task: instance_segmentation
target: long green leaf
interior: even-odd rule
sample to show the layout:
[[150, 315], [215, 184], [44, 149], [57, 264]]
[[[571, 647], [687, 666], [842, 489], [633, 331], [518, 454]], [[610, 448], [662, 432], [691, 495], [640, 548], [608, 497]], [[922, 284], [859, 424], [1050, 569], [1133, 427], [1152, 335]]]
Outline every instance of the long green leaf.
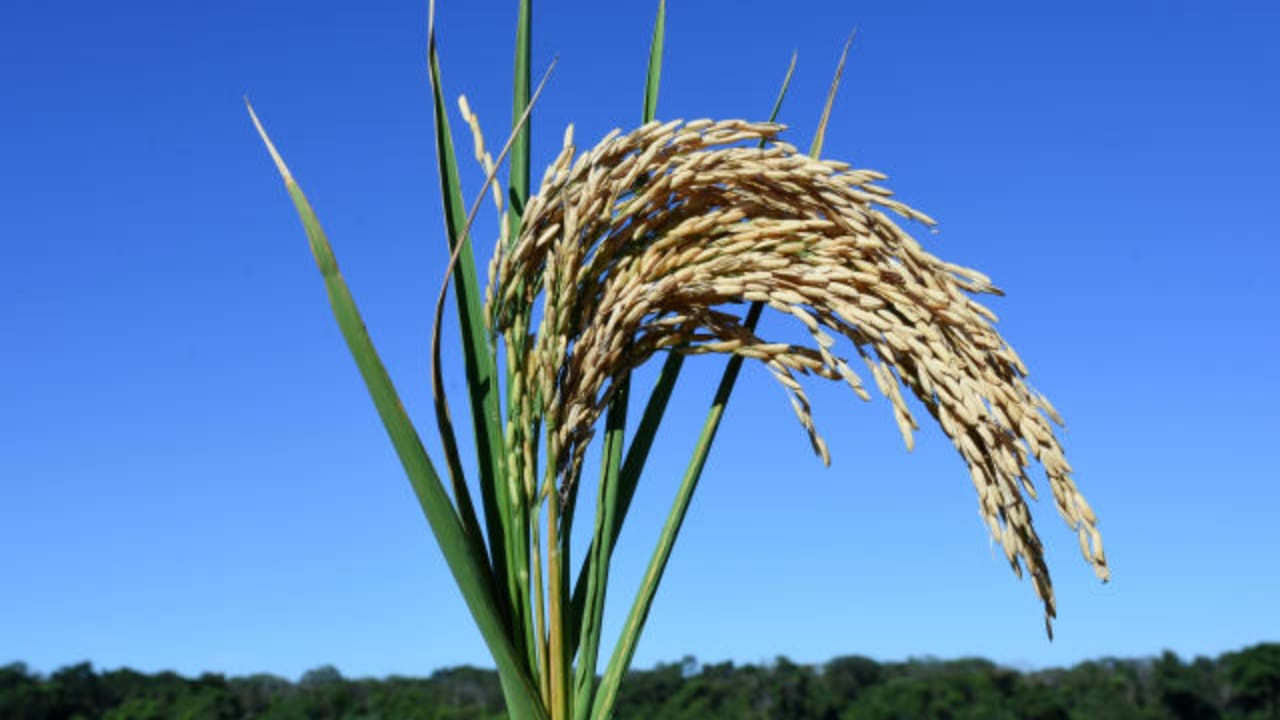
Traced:
[[[508, 626], [514, 622], [508, 585], [506, 509], [503, 455], [504, 449], [498, 380], [493, 354], [487, 339], [481, 306], [481, 296], [470, 239], [465, 230], [465, 207], [440, 74], [434, 27], [434, 5], [429, 9], [428, 64], [432, 94], [437, 158], [449, 249], [460, 253], [454, 268], [454, 286], [480, 478], [479, 482], [495, 583], [500, 591], [498, 603]], [[449, 447], [453, 432], [446, 412], [437, 405], [437, 420], [444, 443]], [[451, 463], [451, 476], [463, 476], [455, 444], [447, 456]]]
[[[620, 489], [619, 526], [614, 532], [620, 532], [621, 519], [625, 517], [666, 408], [674, 387], [684, 356], [674, 352], [669, 355], [660, 374], [654, 390], [623, 464]], [[789, 65], [769, 116], [769, 122], [774, 122], [778, 117], [796, 67], [797, 55], [793, 52]], [[615, 534], [613, 542], [617, 539]]]
[[628, 399], [624, 393], [610, 405], [606, 420], [602, 468], [593, 538], [583, 575], [588, 576], [585, 606], [584, 623], [579, 633], [576, 627], [574, 635], [579, 638], [581, 645], [575, 682], [574, 718], [584, 720], [589, 716], [594, 690], [612, 548], [618, 510], [619, 465], [623, 447], [625, 422], [628, 408]]
[[[729, 361], [717, 389], [689, 465], [684, 476], [619, 639], [601, 682], [591, 716], [592, 720], [605, 720], [611, 714], [623, 676], [630, 665], [654, 598], [708, 457], [742, 365], [742, 356], [733, 356]], [[787, 92], [796, 62], [794, 53], [769, 120], [775, 120]], [[745, 323], [748, 328], [755, 328], [764, 306], [757, 302], [750, 307]], [[820, 126], [825, 128], [831, 105], [829, 101]]]
[[849, 51], [856, 34], [856, 30], [850, 33], [843, 48], [824, 106], [818, 126], [811, 144], [809, 154], [811, 158], [817, 159], [820, 155], [824, 143], [826, 131], [842, 77]]
[[[641, 122], [647, 124], [655, 119], [659, 93], [665, 32], [665, 0], [659, 0], [649, 55], [644, 90], [644, 97]], [[629, 397], [630, 378], [629, 374], [621, 380], [619, 390], [615, 397], [624, 400]], [[620, 470], [621, 454], [605, 461], [609, 464], [607, 472], [616, 476]], [[625, 437], [625, 413], [618, 418], [618, 424], [615, 430], [619, 438]], [[679, 368], [677, 363], [671, 376], [678, 375]], [[674, 353], [670, 357], [677, 357]]]
[[[523, 210], [529, 195], [531, 156], [531, 119], [521, 120], [530, 102], [532, 11], [532, 0], [520, 0], [515, 45], [512, 122], [515, 141], [512, 148], [509, 175], [507, 221], [510, 241], [514, 243], [520, 234]], [[498, 494], [504, 504], [500, 510], [506, 518], [507, 588], [514, 621], [521, 633], [529, 668], [538, 668], [531, 592], [529, 585], [530, 568], [528, 519], [530, 514], [524, 503], [523, 495], [508, 485]], [[508, 352], [523, 353], [523, 348], [508, 348]]]
[[535, 687], [522, 668], [521, 660], [505, 631], [504, 623], [495, 601], [496, 594], [485, 558], [468, 539], [436, 471], [369, 336], [358, 309], [340, 272], [329, 242], [310, 204], [288, 169], [252, 108], [246, 101], [250, 115], [284, 182], [305, 229], [310, 247], [325, 284], [333, 312], [349, 349], [450, 569], [498, 667], [504, 690], [515, 716], [532, 720], [546, 720]]
[[[641, 123], [645, 124], [655, 120], [660, 85], [663, 50], [664, 46], [666, 5], [665, 0], [659, 0], [651, 42], [645, 80]], [[586, 608], [586, 580], [594, 573], [589, 559], [579, 573], [572, 595], [566, 598], [568, 609], [566, 630], [570, 645], [570, 655], [576, 653], [582, 639], [583, 613]], [[613, 435], [615, 442], [621, 443], [625, 437], [626, 413], [617, 411], [616, 404], [627, 402], [630, 394], [630, 375], [621, 378], [608, 414], [612, 421], [609, 432]], [[604, 467], [604, 476], [616, 485], [620, 472], [623, 455], [620, 444], [614, 447], [618, 452], [607, 453], [602, 460]], [[606, 542], [603, 557], [610, 558], [615, 534], [611, 531], [607, 537], [592, 538], [592, 546]], [[678, 359], [671, 374], [671, 383], [679, 371]], [[604, 512], [604, 508], [597, 507], [597, 516]], [[594, 677], [594, 666], [589, 671]], [[570, 533], [566, 531], [563, 536], [568, 537]], [[597, 503], [604, 501], [602, 496]]]
[[[627, 450], [619, 475], [617, 505], [614, 510], [616, 517], [606, 543], [610, 548], [616, 545], [622, 526], [638, 485], [638, 481], [673, 391], [683, 363], [684, 355], [672, 352], [668, 354], [642, 415], [641, 420], [631, 444]], [[587, 591], [591, 573], [591, 566], [584, 566], [577, 579], [572, 597], [571, 608], [571, 637], [577, 638], [587, 605]], [[587, 550], [587, 556], [592, 557], [598, 543], [594, 540]], [[605, 455], [606, 463], [610, 456]]]
[[[715, 426], [702, 432], [695, 450], [695, 459], [684, 475], [675, 500], [662, 529], [657, 546], [644, 575], [638, 592], [597, 692], [591, 716], [592, 720], [608, 720], [615, 704], [621, 681], [632, 659], [658, 587], [696, 487], [710, 447], [715, 435]], [[717, 425], [724, 408], [723, 401], [712, 408]], [[727, 400], [727, 390], [723, 379], [716, 395], [718, 402], [723, 394]]]
[[[431, 338], [431, 375], [433, 396], [436, 402], [437, 416], [440, 421], [442, 434], [452, 429], [448, 419], [448, 405], [442, 368], [442, 349], [441, 338], [444, 313], [450, 276], [465, 246], [458, 244], [453, 248], [445, 274], [445, 280], [438, 294], [433, 319], [433, 330]], [[515, 143], [518, 132], [531, 115], [533, 107], [545, 86], [556, 61], [553, 61], [547, 71], [512, 133], [499, 154], [495, 164], [490, 170], [464, 223], [460, 235], [465, 237], [469, 232], [486, 194], [497, 178], [497, 172]], [[507, 506], [503, 518], [506, 527], [523, 527], [519, 524], [523, 514], [523, 503], [513, 506]], [[511, 637], [517, 645], [526, 637], [526, 633], [512, 628]], [[532, 674], [536, 665], [535, 658], [530, 658], [528, 668]]]
[[665, 0], [659, 0], [659, 4], [652, 37], [647, 69], [642, 114], [642, 124], [655, 120], [660, 84], [665, 32]]
[[[509, 179], [509, 194], [516, 203], [508, 217], [517, 225], [511, 230], [518, 231], [519, 212], [527, 201], [530, 186], [531, 122], [527, 121], [519, 127], [519, 121], [530, 101], [531, 75], [531, 29], [532, 0], [520, 0], [516, 38], [516, 51], [514, 65], [513, 109], [512, 124], [517, 137], [512, 149]], [[511, 233], [512, 242], [516, 239], [518, 232]]]
[[[608, 544], [610, 548], [616, 544], [644, 467], [682, 367], [684, 356], [672, 351], [665, 361], [646, 406], [639, 425], [622, 465], [619, 479], [616, 518]], [[581, 619], [586, 606], [588, 576], [585, 572], [579, 575], [574, 591], [572, 605], [575, 618]], [[776, 120], [789, 87], [796, 65], [797, 57], [794, 52], [769, 117], [770, 123]], [[747, 318], [751, 328], [755, 325], [750, 311]], [[760, 310], [755, 308], [756, 302], [753, 306], [754, 316], [758, 321]]]

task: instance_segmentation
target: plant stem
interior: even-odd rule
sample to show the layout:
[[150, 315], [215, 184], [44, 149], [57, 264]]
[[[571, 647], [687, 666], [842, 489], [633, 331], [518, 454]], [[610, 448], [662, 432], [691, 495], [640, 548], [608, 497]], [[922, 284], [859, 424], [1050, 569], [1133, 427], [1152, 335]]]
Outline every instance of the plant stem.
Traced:
[[623, 424], [627, 413], [628, 398], [624, 395], [615, 399], [607, 414], [602, 467], [596, 510], [596, 520], [587, 564], [579, 578], [589, 575], [585, 597], [585, 620], [577, 634], [581, 643], [575, 678], [574, 720], [585, 720], [590, 712], [596, 673], [611, 556], [616, 538], [616, 519], [619, 507], [619, 460], [624, 442]]
[[360, 313], [340, 272], [331, 246], [307, 198], [295, 181], [250, 105], [249, 113], [283, 180], [303, 224], [313, 256], [324, 280], [333, 313], [352, 356], [455, 580], [497, 665], [509, 711], [519, 720], [545, 720], [546, 716], [529, 675], [525, 672], [509, 636], [499, 607], [491, 573], [485, 557], [468, 538], [433, 465], [370, 338]]
[[569, 720], [570, 714], [568, 689], [571, 658], [567, 655], [565, 645], [564, 608], [564, 575], [558, 527], [560, 520], [560, 500], [553, 487], [547, 501], [548, 507], [547, 519], [548, 535], [547, 543], [548, 555], [548, 598], [550, 614], [549, 635], [551, 701], [550, 708], [551, 720]]

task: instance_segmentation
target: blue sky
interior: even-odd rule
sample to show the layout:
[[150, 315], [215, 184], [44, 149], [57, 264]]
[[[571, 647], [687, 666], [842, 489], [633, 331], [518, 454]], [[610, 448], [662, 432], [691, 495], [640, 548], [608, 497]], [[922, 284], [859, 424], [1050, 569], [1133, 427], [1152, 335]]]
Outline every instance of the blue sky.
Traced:
[[[1064, 440], [1079, 483], [1099, 514], [1115, 580], [1099, 586], [1049, 501], [1034, 507], [1059, 592], [1057, 640], [1045, 640], [1034, 595], [990, 549], [964, 465], [939, 432], [926, 428], [908, 456], [882, 399], [863, 405], [837, 387], [810, 386], [834, 464], [824, 472], [767, 373], [748, 367], [703, 480], [635, 661], [641, 668], [693, 654], [704, 660], [817, 662], [854, 652], [878, 658], [977, 655], [1020, 666], [1059, 665], [1101, 655], [1210, 654], [1280, 637], [1276, 352], [1280, 350], [1275, 209], [1280, 185], [1279, 9], [1265, 2], [887, 3], [705, 1], [671, 6], [659, 117], [765, 117], [793, 48], [800, 63], [782, 118], [806, 146], [843, 40], [859, 28], [825, 153], [885, 171], [902, 198], [942, 221], [938, 235], [920, 235], [936, 254], [987, 271], [1009, 295], [992, 303], [1004, 331], [1069, 424]], [[88, 3], [7, 3], [0, 12], [0, 260], [7, 272], [0, 293], [0, 662], [19, 659], [44, 672], [83, 658], [105, 667], [289, 674], [330, 662], [348, 675], [423, 674], [446, 664], [490, 664], [339, 337], [296, 218], [242, 108], [248, 92], [326, 224], [347, 277], [412, 414], [429, 423], [428, 315], [444, 264], [424, 64], [425, 2]], [[534, 65], [561, 59], [535, 117], [535, 178], [570, 120], [584, 142], [637, 122], [654, 3], [540, 2], [535, 9]], [[438, 19], [447, 92], [468, 94], [496, 148], [508, 122], [515, 2], [441, 2]], [[673, 419], [621, 540], [607, 638], [613, 636], [671, 497], [723, 360], [689, 362]], [[493, 219], [480, 218], [480, 245], [490, 246]]]

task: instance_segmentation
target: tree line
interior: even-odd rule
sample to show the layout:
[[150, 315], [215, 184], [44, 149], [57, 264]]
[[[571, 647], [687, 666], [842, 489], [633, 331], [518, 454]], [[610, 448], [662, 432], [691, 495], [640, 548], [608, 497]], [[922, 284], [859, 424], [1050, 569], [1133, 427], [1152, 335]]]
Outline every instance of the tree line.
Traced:
[[[820, 665], [795, 664], [782, 657], [764, 665], [723, 663], [700, 665], [694, 658], [630, 673], [622, 689], [616, 720], [699, 720], [726, 718], [746, 720], [1140, 720], [1169, 718], [1203, 720], [1280, 720], [1280, 643], [1264, 643], [1214, 658], [1199, 657], [1187, 663], [1170, 651], [1156, 658], [1094, 660], [1067, 667], [1021, 673], [983, 659], [939, 660], [926, 658], [884, 663], [860, 656], [841, 657]], [[15, 662], [0, 668], [0, 719], [13, 720], [492, 720], [504, 717], [500, 686], [495, 671], [466, 667], [441, 670], [426, 678], [347, 679], [330, 665], [306, 672], [296, 683], [267, 673], [233, 678], [210, 672], [191, 679], [172, 672], [146, 674], [127, 669], [96, 671], [89, 662], [68, 666], [45, 676]]]

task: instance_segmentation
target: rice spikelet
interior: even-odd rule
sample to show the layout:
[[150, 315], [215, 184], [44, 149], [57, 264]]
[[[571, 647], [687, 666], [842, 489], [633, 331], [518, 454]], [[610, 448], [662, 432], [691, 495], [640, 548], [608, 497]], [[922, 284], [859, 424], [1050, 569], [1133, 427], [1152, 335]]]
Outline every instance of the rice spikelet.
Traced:
[[[507, 436], [523, 445], [512, 457], [528, 499], [533, 500], [540, 429], [546, 433], [545, 494], [555, 482], [563, 498], [576, 486], [594, 430], [620, 379], [659, 351], [735, 354], [762, 362], [783, 387], [818, 456], [828, 458], [798, 377], [810, 375], [844, 382], [865, 399], [862, 380], [839, 354], [839, 336], [866, 363], [910, 449], [916, 422], [900, 391], [907, 388], [935, 419], [968, 464], [983, 518], [1016, 574], [1028, 570], [1049, 622], [1055, 613], [1052, 583], [1024, 495], [1035, 494], [1026, 470], [1032, 457], [1043, 465], [1060, 515], [1078, 533], [1083, 554], [1103, 581], [1110, 577], [1094, 514], [1074, 483], [1051, 423], [1062, 424], [1053, 407], [1026, 383], [1026, 367], [992, 325], [996, 316], [970, 296], [1001, 293], [984, 274], [936, 259], [891, 219], [890, 214], [932, 226], [933, 220], [891, 197], [881, 173], [808, 157], [776, 139], [783, 125], [702, 120], [648, 124], [627, 134], [614, 133], [580, 156], [568, 131], [562, 153], [546, 171], [541, 189], [527, 204], [521, 233], [514, 243], [497, 243], [487, 310], [491, 331], [502, 334], [510, 354], [512, 410]], [[725, 305], [754, 300], [795, 319], [814, 339], [810, 346], [771, 342], [747, 329]]]

